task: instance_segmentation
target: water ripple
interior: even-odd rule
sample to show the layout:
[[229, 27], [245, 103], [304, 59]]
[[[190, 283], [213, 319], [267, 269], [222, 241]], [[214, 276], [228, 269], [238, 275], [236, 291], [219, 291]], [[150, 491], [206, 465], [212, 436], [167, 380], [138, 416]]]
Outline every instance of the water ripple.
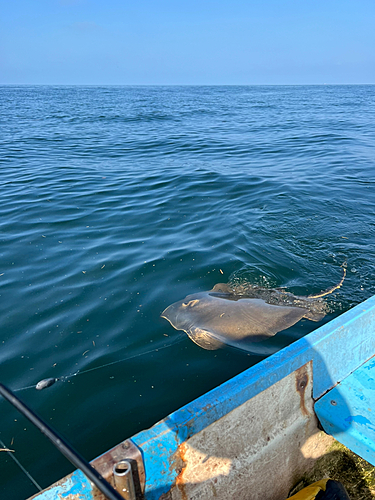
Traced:
[[[323, 290], [339, 281], [344, 260], [349, 267], [344, 285], [329, 301], [331, 318], [375, 293], [373, 270], [375, 256], [374, 139], [375, 86], [268, 87], [0, 87], [2, 184], [0, 212], [0, 306], [2, 321], [0, 360], [3, 381], [14, 389], [33, 385], [43, 378], [55, 376], [64, 380], [44, 392], [24, 390], [25, 399], [74, 443], [86, 457], [94, 457], [126, 437], [150, 425], [172, 411], [263, 358], [227, 348], [217, 352], [201, 350], [159, 317], [168, 304], [193, 292], [210, 289], [215, 283], [238, 279], [268, 287], [287, 286], [293, 293], [308, 294]], [[45, 487], [70, 469], [58, 455], [47, 449], [42, 437], [18, 420], [18, 415], [2, 402], [0, 438], [8, 445], [12, 437], [20, 460]], [[34, 493], [33, 486], [20, 478], [20, 471], [6, 461], [0, 473], [0, 494], [5, 498], [24, 498]], [[319, 326], [306, 320], [271, 340], [263, 356], [284, 346]], [[126, 360], [78, 375], [73, 374], [120, 360]]]

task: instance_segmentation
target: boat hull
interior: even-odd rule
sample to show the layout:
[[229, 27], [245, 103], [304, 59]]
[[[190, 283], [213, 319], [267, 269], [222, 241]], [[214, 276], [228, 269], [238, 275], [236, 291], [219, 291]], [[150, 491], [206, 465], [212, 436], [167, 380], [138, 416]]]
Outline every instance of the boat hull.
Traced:
[[[332, 443], [333, 438], [319, 431], [313, 403], [375, 354], [375, 296], [349, 311], [170, 415], [153, 427], [134, 436], [131, 441], [141, 452], [145, 474], [144, 496], [148, 500], [229, 498], [283, 500], [305, 472], [313, 467], [316, 459], [323, 455]], [[97, 500], [102, 498], [79, 470], [46, 490], [34, 496], [33, 500], [59, 500], [64, 497], [73, 500]]]

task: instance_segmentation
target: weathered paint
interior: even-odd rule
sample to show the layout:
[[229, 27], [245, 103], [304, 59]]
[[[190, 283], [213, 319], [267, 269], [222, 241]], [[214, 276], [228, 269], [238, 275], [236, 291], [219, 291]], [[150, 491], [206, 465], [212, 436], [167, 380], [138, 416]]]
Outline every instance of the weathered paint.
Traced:
[[[135, 484], [135, 489], [139, 498], [144, 490], [145, 478], [145, 474], [141, 452], [134, 444], [131, 440], [126, 440], [91, 462], [92, 466], [114, 487], [113, 466], [125, 458], [131, 462]], [[88, 498], [96, 500], [105, 500], [104, 496], [85, 476], [81, 471], [75, 471], [41, 493], [31, 497], [40, 500], [84, 500]]]
[[[290, 375], [311, 361], [313, 365], [313, 398], [318, 398], [361, 365], [375, 353], [375, 335], [373, 335], [375, 320], [375, 296], [366, 301], [303, 338], [268, 358], [175, 412], [148, 430], [141, 432], [131, 439], [142, 449], [146, 473], [146, 500], [156, 500], [164, 495], [164, 499], [169, 498], [178, 489], [182, 499], [187, 493], [187, 484], [180, 479], [185, 477], [186, 457], [192, 438], [199, 439], [205, 434], [208, 441], [212, 438], [206, 433], [221, 424], [220, 420], [234, 410], [239, 409], [248, 402], [251, 408], [251, 400]], [[303, 412], [309, 413], [308, 406], [303, 411], [303, 405], [307, 405], [302, 379], [297, 375], [294, 380], [293, 394], [299, 393], [300, 413], [310, 421]], [[241, 434], [241, 429], [236, 429], [231, 438], [242, 444], [236, 433]], [[220, 461], [221, 471], [232, 464]], [[248, 475], [243, 474], [237, 479], [246, 483]], [[281, 450], [284, 446], [283, 434], [279, 435]], [[265, 458], [271, 465], [276, 454]], [[269, 412], [264, 408], [260, 418], [264, 418]], [[83, 499], [92, 500], [92, 496], [89, 491]], [[227, 457], [224, 450], [217, 455], [222, 458]], [[306, 441], [315, 444], [313, 436]], [[270, 469], [266, 464], [262, 474]], [[58, 495], [49, 497], [54, 500], [58, 499]], [[274, 399], [278, 399], [279, 395], [273, 395]], [[34, 498], [42, 500], [37, 494]], [[276, 421], [278, 415], [272, 415]], [[290, 457], [283, 457], [288, 462]]]
[[35, 495], [30, 500], [37, 498], [37, 500], [80, 500], [93, 499], [91, 483], [82, 472], [77, 470], [68, 476], [62, 479], [49, 488]]
[[375, 466], [375, 358], [371, 358], [368, 362], [357, 369], [335, 387], [316, 402], [315, 410], [324, 429], [344, 445]]
[[[172, 500], [203, 500], [211, 498], [227, 499], [228, 498], [262, 500], [266, 498], [285, 499], [297, 477], [311, 467], [313, 459], [325, 452], [325, 447], [321, 447], [320, 435], [313, 409], [312, 390], [312, 362], [291, 374], [226, 415], [186, 441], [183, 446], [183, 454], [184, 466], [169, 494], [163, 497]], [[309, 440], [310, 453], [305, 456], [301, 448]], [[311, 450], [312, 439], [316, 441], [312, 458]], [[304, 391], [300, 392], [297, 388], [301, 383], [301, 376]], [[265, 494], [265, 480], [271, 476], [273, 481], [266, 481], [267, 492]]]

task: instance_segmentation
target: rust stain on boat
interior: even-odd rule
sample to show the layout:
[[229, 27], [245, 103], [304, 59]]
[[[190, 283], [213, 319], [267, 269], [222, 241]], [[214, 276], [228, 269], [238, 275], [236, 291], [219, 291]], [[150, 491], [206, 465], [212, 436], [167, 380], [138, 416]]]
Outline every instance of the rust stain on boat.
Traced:
[[178, 450], [181, 460], [184, 465], [181, 468], [180, 472], [176, 478], [176, 485], [181, 494], [181, 499], [184, 500], [188, 500], [185, 481], [183, 476], [186, 468], [186, 461], [185, 456], [187, 451], [187, 447], [186, 443], [182, 443], [182, 444], [178, 446]]
[[298, 393], [299, 391], [300, 397], [300, 408], [303, 415], [309, 416], [310, 414], [306, 407], [305, 402], [305, 393], [307, 385], [308, 385], [309, 379], [307, 368], [308, 363], [296, 370], [295, 375], [296, 373], [296, 389]]

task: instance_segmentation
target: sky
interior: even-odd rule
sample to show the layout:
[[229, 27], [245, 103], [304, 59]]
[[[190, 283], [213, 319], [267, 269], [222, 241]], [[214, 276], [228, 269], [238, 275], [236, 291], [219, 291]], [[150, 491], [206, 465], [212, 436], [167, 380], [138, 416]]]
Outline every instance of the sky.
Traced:
[[375, 84], [375, 0], [113, 0], [0, 0], [0, 84], [137, 85], [192, 85], [315, 84]]

